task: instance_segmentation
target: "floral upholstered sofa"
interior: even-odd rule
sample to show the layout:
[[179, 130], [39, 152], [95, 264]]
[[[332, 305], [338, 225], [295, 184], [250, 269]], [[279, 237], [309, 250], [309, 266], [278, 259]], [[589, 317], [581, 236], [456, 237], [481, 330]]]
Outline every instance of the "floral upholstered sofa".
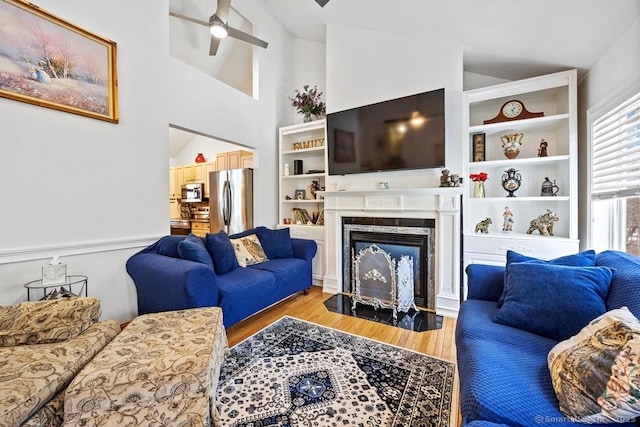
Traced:
[[21, 303], [7, 307], [0, 307], [0, 425], [8, 427], [15, 426], [57, 426], [62, 425], [64, 390], [79, 371], [110, 341], [120, 332], [120, 325], [114, 321], [98, 322], [101, 311], [99, 299], [94, 298], [73, 298]]
[[148, 314], [136, 317], [76, 376], [66, 390], [64, 400], [64, 426], [201, 426], [220, 425], [215, 399], [221, 364], [228, 350], [221, 309], [217, 307], [207, 307]]

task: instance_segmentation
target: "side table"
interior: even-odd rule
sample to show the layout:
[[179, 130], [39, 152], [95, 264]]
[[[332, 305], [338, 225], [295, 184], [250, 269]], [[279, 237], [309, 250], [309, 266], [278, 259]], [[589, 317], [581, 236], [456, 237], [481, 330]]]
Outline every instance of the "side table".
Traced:
[[43, 285], [42, 279], [34, 280], [23, 285], [27, 289], [28, 297], [28, 301], [31, 301], [31, 290], [42, 290], [43, 295], [41, 299], [47, 298], [48, 293], [48, 289], [56, 288], [60, 287], [65, 288], [70, 292], [73, 292], [73, 287], [77, 287], [77, 291], [75, 294], [80, 296], [84, 295], [86, 298], [88, 290], [88, 277], [84, 275], [67, 275], [65, 281], [57, 284], [51, 284]]

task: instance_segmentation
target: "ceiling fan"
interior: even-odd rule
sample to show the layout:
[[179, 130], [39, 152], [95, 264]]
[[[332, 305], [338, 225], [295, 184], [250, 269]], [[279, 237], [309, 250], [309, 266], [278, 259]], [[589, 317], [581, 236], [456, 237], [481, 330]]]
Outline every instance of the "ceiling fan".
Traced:
[[211, 39], [209, 55], [216, 55], [221, 39], [228, 36], [267, 49], [268, 43], [249, 34], [228, 26], [228, 18], [231, 0], [218, 0], [217, 8], [214, 14], [206, 21], [190, 17], [170, 10], [169, 15], [181, 19], [202, 25], [208, 27], [211, 33]]

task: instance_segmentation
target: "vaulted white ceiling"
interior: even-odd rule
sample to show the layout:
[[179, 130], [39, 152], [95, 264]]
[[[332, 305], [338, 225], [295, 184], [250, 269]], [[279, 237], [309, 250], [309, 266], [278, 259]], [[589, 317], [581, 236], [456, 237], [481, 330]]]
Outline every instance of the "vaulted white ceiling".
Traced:
[[569, 68], [578, 68], [580, 76], [585, 73], [606, 50], [640, 15], [640, 0], [331, 0], [323, 9], [313, 0], [258, 0], [269, 13], [282, 23], [294, 37], [324, 43], [327, 23], [386, 32], [433, 41], [442, 40], [457, 40], [464, 48], [464, 63], [465, 71], [512, 80], [534, 76]]

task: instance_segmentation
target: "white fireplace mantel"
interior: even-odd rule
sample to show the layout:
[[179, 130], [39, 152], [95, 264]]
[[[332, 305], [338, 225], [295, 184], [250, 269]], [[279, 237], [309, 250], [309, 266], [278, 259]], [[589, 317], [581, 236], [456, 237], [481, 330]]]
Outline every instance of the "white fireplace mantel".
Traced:
[[335, 294], [343, 291], [342, 265], [342, 217], [416, 218], [435, 219], [436, 245], [436, 312], [440, 315], [456, 317], [460, 302], [460, 203], [463, 187], [451, 188], [418, 188], [400, 189], [329, 191], [320, 193], [324, 198], [326, 261], [325, 275], [323, 281], [323, 292]]

